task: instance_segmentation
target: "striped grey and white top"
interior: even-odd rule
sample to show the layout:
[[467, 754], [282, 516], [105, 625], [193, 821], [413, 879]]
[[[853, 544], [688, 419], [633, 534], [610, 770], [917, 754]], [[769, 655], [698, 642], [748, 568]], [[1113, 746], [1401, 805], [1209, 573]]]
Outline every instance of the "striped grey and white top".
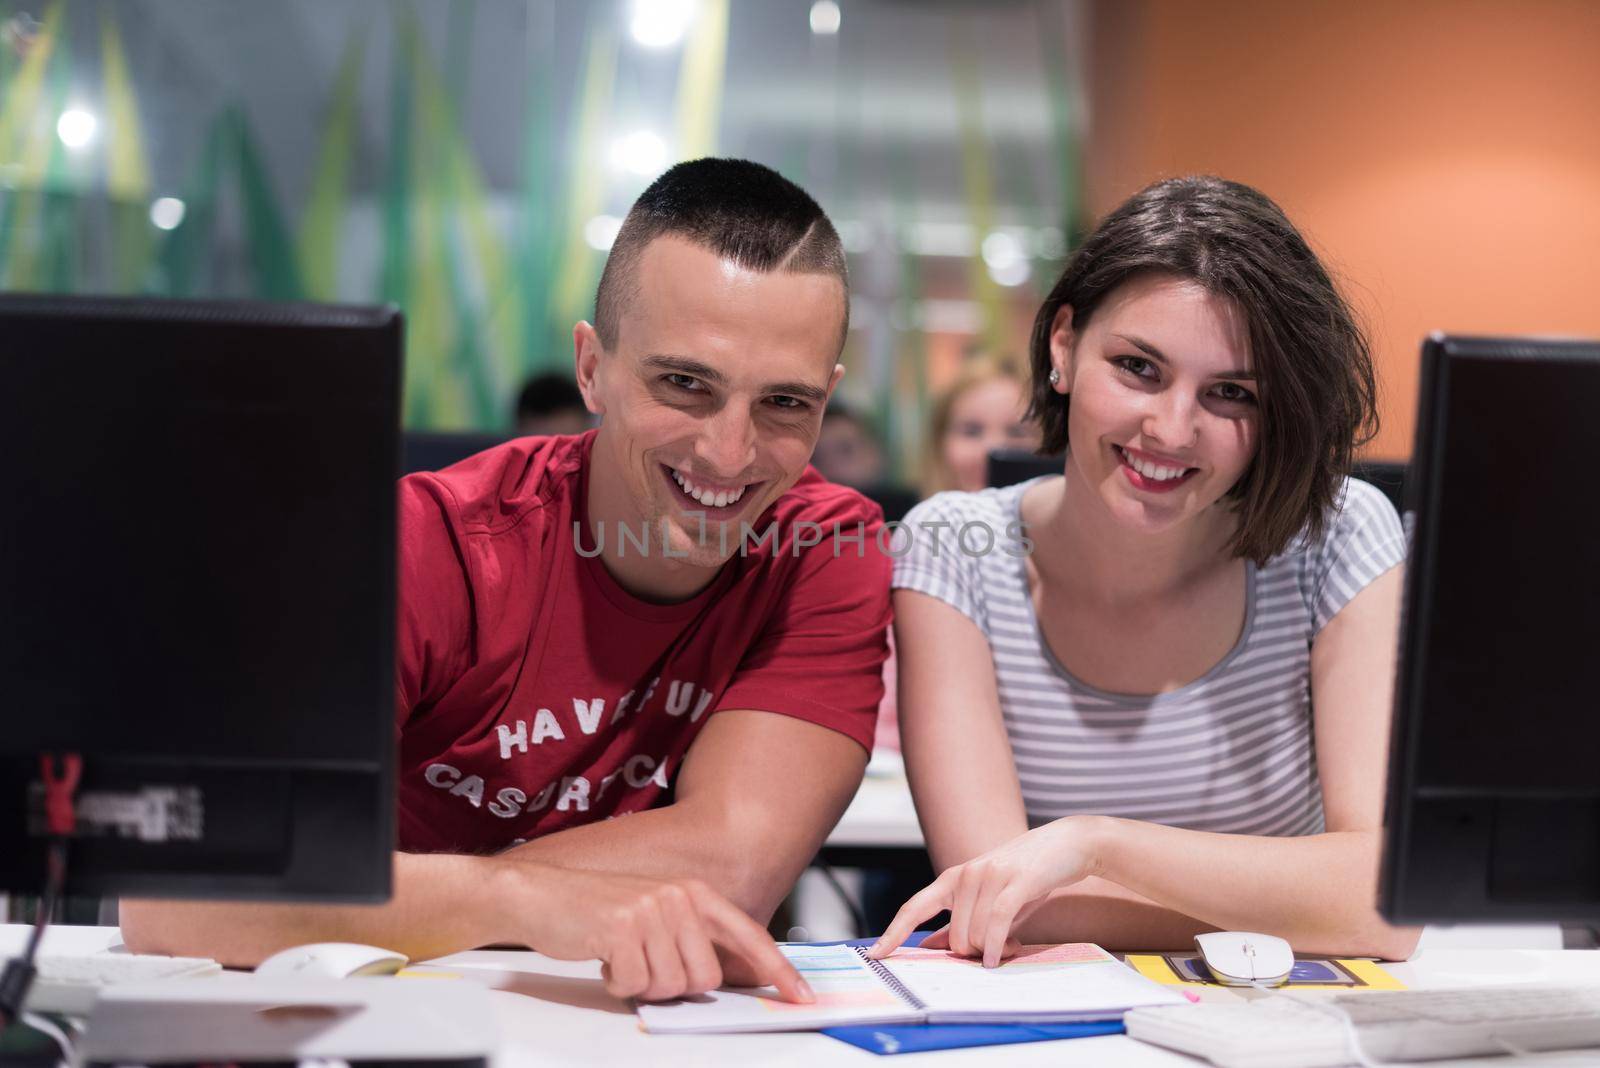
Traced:
[[916, 506], [904, 520], [912, 529], [909, 550], [895, 562], [893, 587], [920, 591], [948, 603], [973, 621], [991, 645], [1002, 710], [1031, 826], [1077, 812], [1113, 815], [1199, 830], [1274, 835], [1311, 835], [1325, 828], [1320, 787], [1314, 760], [1309, 670], [1311, 643], [1324, 625], [1365, 586], [1404, 560], [1405, 541], [1395, 509], [1375, 487], [1349, 479], [1335, 515], [1315, 544], [1303, 534], [1262, 569], [1247, 561], [1245, 622], [1236, 645], [1202, 677], [1174, 691], [1152, 696], [1108, 693], [1073, 677], [1042, 640], [1027, 583], [1019, 506], [1029, 483], [975, 493], [943, 492]]

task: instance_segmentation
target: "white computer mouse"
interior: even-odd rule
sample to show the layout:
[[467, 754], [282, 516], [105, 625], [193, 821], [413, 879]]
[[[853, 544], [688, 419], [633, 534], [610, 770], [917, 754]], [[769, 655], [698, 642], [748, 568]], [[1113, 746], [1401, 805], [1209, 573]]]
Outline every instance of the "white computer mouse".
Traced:
[[315, 943], [288, 948], [266, 958], [255, 969], [255, 974], [276, 978], [338, 978], [391, 975], [399, 971], [408, 962], [408, 958], [393, 951], [367, 945], [351, 943]]
[[1254, 932], [1211, 932], [1196, 936], [1195, 943], [1205, 964], [1219, 983], [1231, 986], [1278, 986], [1286, 982], [1295, 962], [1293, 951], [1288, 942], [1278, 937]]

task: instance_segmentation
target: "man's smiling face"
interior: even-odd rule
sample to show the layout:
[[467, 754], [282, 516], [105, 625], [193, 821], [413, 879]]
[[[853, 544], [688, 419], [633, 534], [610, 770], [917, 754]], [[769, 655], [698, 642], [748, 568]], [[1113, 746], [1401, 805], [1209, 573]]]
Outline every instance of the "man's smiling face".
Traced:
[[631, 269], [635, 284], [619, 318], [616, 342], [608, 351], [588, 323], [576, 328], [579, 382], [590, 408], [603, 418], [592, 457], [595, 484], [613, 488], [602, 512], [624, 516], [632, 528], [647, 523], [653, 548], [666, 530], [672, 554], [686, 553], [689, 566], [716, 567], [738, 549], [742, 523], [751, 523], [798, 480], [811, 457], [824, 406], [844, 370], [837, 364], [846, 297], [838, 279], [830, 274], [751, 271], [679, 236], [665, 235], [650, 241]]

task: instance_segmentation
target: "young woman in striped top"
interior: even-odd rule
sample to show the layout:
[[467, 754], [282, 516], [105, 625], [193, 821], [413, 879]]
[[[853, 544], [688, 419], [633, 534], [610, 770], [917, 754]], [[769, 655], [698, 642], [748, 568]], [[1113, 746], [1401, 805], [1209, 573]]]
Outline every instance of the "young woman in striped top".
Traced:
[[877, 948], [886, 953], [942, 908], [952, 911], [950, 927], [929, 941], [994, 964], [1019, 942], [1093, 941], [1115, 948], [1180, 948], [1209, 928], [1277, 933], [1300, 951], [1406, 957], [1418, 932], [1387, 926], [1373, 908], [1404, 537], [1392, 505], [1374, 488], [1346, 478], [1354, 450], [1376, 430], [1373, 372], [1365, 338], [1323, 267], [1279, 207], [1252, 188], [1214, 178], [1177, 178], [1145, 188], [1109, 216], [1073, 257], [1036, 319], [1032, 341], [1033, 407], [1047, 451], [1066, 450], [1065, 473], [1001, 490], [936, 495], [907, 516], [909, 543], [893, 574], [903, 744], [913, 791], [939, 879], [903, 906]]

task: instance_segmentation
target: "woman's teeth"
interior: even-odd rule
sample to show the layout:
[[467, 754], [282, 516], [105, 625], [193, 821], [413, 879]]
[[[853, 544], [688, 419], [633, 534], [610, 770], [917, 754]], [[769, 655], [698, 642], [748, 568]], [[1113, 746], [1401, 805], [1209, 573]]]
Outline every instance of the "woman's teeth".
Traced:
[[1125, 450], [1120, 450], [1127, 463], [1143, 476], [1155, 481], [1166, 481], [1178, 478], [1187, 472], [1188, 468], [1164, 466], [1148, 463], [1137, 458]]
[[679, 486], [693, 499], [704, 506], [721, 508], [737, 502], [742, 496], [747, 487], [743, 486], [734, 491], [713, 492], [695, 487], [693, 483], [679, 472], [672, 470], [672, 476]]

